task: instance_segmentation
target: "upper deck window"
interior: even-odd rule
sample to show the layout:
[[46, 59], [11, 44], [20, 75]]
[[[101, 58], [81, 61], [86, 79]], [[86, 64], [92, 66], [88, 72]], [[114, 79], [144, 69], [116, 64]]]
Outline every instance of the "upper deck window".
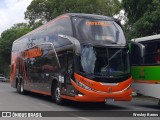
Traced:
[[48, 34], [46, 35], [51, 34], [56, 34], [54, 35], [58, 34], [56, 35], [60, 34], [72, 36], [72, 28], [71, 21], [69, 17], [63, 17], [65, 18], [61, 18], [55, 21], [50, 25], [48, 26], [45, 34]]
[[94, 43], [101, 43], [101, 41], [104, 45], [104, 43], [109, 44], [107, 43], [118, 44], [126, 44], [126, 41], [123, 32], [121, 28], [116, 22], [112, 21], [101, 20], [95, 19], [91, 19], [75, 17], [72, 17], [72, 21], [74, 26], [75, 32], [75, 36], [78, 40], [82, 41], [86, 41]]

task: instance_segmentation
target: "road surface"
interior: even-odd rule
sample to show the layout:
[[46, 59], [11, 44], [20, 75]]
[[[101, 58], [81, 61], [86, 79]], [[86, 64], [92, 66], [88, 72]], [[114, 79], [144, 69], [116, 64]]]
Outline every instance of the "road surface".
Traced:
[[[66, 105], [62, 106], [58, 105], [52, 101], [51, 101], [50, 97], [41, 95], [35, 94], [22, 95], [17, 93], [15, 88], [12, 88], [9, 83], [1, 82], [0, 83], [0, 111], [84, 111], [94, 111], [95, 114], [101, 111], [103, 112], [114, 111], [158, 111], [160, 110], [160, 106], [157, 105], [158, 101], [158, 99], [156, 99], [148, 97], [141, 96], [139, 97], [134, 97], [132, 101], [130, 102], [110, 102], [105, 104], [87, 103], [82, 103], [70, 102]], [[87, 120], [91, 120], [87, 118], [86, 117], [77, 115], [76, 112], [69, 112], [72, 113], [74, 119]], [[95, 116], [94, 119], [96, 120]], [[118, 112], [116, 113], [119, 114]]]

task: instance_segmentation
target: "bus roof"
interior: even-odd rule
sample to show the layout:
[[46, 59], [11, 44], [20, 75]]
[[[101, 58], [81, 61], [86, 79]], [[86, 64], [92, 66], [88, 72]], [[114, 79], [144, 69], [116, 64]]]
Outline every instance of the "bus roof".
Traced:
[[28, 33], [14, 41], [14, 42], [18, 42], [20, 40], [24, 37], [33, 33], [44, 28], [49, 25], [55, 20], [61, 17], [66, 16], [75, 17], [73, 16], [78, 17], [80, 17], [94, 19], [106, 20], [110, 21], [114, 21], [119, 22], [119, 20], [112, 17], [105, 16], [101, 15], [92, 14], [78, 13], [65, 13], [67, 14], [63, 14], [59, 16], [58, 16], [45, 24], [40, 26], [40, 27], [37, 28]]
[[113, 20], [115, 21], [118, 20], [112, 17], [105, 16], [101, 15], [92, 14], [78, 13], [67, 13], [65, 14], [73, 17], [75, 17], [73, 16], [78, 17], [88, 18], [97, 19], [109, 20]]
[[137, 38], [131, 40], [131, 41], [136, 42], [150, 41], [160, 39], [160, 34], [156, 35], [148, 36], [145, 37]]

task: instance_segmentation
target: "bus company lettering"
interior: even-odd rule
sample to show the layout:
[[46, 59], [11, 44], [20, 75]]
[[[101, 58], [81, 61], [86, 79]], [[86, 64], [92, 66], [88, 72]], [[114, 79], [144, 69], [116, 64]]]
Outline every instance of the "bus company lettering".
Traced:
[[32, 58], [41, 56], [42, 54], [41, 48], [35, 48], [24, 52], [24, 58]]
[[104, 22], [86, 22], [86, 25], [91, 25], [104, 26], [110, 26], [110, 25]]
[[94, 85], [90, 82], [88, 80], [87, 82], [84, 78], [80, 78], [80, 81], [84, 81], [83, 82], [92, 86]]
[[143, 68], [140, 68], [139, 73], [139, 77], [145, 79], [145, 72]]

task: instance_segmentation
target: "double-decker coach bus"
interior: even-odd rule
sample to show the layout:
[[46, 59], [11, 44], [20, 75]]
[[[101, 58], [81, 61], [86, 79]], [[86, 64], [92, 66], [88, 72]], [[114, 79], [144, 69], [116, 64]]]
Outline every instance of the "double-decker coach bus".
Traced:
[[38, 93], [51, 96], [55, 100], [57, 104], [62, 104], [65, 99], [82, 102], [104, 102], [108, 100], [123, 101], [130, 101], [132, 97], [131, 96], [132, 89], [131, 88], [131, 84], [132, 80], [130, 72], [129, 56], [128, 49], [125, 37], [120, 24], [118, 20], [109, 17], [98, 15], [87, 14], [73, 13], [68, 13], [54, 19], [46, 24], [38, 28], [18, 39], [14, 41], [12, 49], [11, 68], [10, 80], [11, 86], [17, 88], [17, 92], [23, 94], [27, 91]]
[[[160, 60], [160, 35], [152, 35], [154, 36], [150, 36], [133, 39], [131, 41], [131, 56], [132, 68], [131, 68], [133, 80], [133, 90], [138, 93], [141, 94], [148, 96], [154, 97], [160, 99]], [[158, 103], [159, 105], [160, 103], [160, 102]]]

